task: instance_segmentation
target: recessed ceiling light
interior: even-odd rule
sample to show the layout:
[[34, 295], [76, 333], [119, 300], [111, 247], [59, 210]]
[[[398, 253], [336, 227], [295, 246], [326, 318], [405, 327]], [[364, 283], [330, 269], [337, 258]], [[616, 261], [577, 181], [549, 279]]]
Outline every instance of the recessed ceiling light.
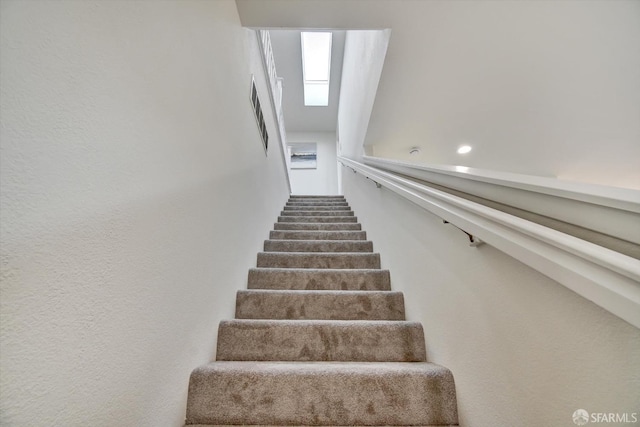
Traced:
[[472, 149], [472, 147], [468, 145], [462, 145], [464, 146], [460, 146], [457, 151], [458, 154], [464, 154], [469, 153]]

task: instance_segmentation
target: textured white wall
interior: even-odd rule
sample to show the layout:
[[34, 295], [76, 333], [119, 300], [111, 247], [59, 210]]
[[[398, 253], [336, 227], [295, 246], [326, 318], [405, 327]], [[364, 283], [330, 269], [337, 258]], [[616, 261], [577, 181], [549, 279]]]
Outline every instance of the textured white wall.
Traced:
[[639, 413], [640, 391], [640, 331], [632, 326], [525, 265], [487, 245], [476, 248], [469, 247], [467, 236], [457, 229], [389, 191], [377, 188], [362, 176], [346, 170], [343, 176], [344, 193], [381, 256], [383, 267], [391, 270], [392, 289], [404, 292], [408, 319], [423, 322], [429, 361], [450, 367], [455, 377], [461, 426], [485, 427], [506, 426], [573, 426], [571, 415], [580, 407], [590, 412]]
[[255, 255], [288, 195], [282, 158], [270, 110], [265, 110], [272, 145], [266, 158], [248, 99], [251, 72], [256, 73], [264, 106], [269, 106], [254, 35], [240, 26], [234, 1], [4, 1], [0, 2], [1, 176], [1, 287], [0, 424], [8, 426], [182, 426], [190, 370], [214, 357], [218, 321], [233, 316], [234, 290], [245, 287], [247, 269], [255, 264]]
[[287, 143], [308, 143], [313, 142], [317, 143], [317, 169], [291, 169], [290, 176], [293, 194], [326, 195], [334, 195], [338, 194], [336, 145], [336, 135], [332, 132], [292, 132], [287, 134]]

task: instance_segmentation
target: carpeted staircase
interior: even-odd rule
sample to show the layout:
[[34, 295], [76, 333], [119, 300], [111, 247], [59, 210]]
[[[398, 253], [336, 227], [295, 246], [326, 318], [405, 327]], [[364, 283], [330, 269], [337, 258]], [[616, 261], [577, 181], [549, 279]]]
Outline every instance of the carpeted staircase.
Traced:
[[216, 362], [194, 369], [190, 379], [186, 421], [188, 425], [351, 426], [410, 426], [458, 425], [454, 378], [448, 369], [427, 362], [422, 324], [405, 321], [403, 294], [391, 291], [389, 271], [380, 269], [380, 259], [344, 198], [340, 196], [291, 196], [257, 259], [257, 267], [249, 270], [248, 289], [237, 292], [236, 319], [220, 322]]

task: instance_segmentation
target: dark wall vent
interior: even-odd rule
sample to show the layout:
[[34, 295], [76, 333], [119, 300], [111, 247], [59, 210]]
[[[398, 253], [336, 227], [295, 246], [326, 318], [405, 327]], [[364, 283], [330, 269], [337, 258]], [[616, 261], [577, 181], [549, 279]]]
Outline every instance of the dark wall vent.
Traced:
[[262, 110], [254, 77], [252, 75], [251, 86], [251, 92], [250, 96], [252, 105], [258, 128], [264, 146], [265, 154], [267, 153], [268, 145], [268, 134]]

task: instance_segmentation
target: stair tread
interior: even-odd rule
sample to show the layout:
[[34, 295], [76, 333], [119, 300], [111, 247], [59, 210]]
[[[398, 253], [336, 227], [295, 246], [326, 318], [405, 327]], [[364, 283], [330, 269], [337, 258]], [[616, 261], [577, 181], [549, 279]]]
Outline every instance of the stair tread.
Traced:
[[405, 321], [391, 321], [377, 320], [373, 321], [353, 320], [284, 320], [262, 319], [235, 319], [220, 322], [218, 334], [217, 361], [314, 361], [421, 362], [426, 361], [426, 355], [423, 330], [420, 323]]
[[347, 201], [344, 195], [299, 195], [291, 194], [288, 200], [296, 199], [316, 199], [318, 198], [343, 200]]
[[318, 223], [351, 223], [357, 223], [357, 217], [353, 216], [286, 216], [278, 216], [278, 222], [287, 222]]
[[321, 252], [327, 253], [332, 252], [338, 252], [342, 253], [357, 252], [373, 252], [373, 242], [364, 240], [322, 240], [318, 239], [314, 240], [278, 239], [269, 239], [264, 241], [264, 252], [312, 252], [316, 253]]
[[312, 256], [316, 257], [321, 256], [338, 256], [336, 257], [345, 256], [364, 257], [375, 256], [379, 256], [379, 253], [371, 253], [349, 252], [320, 252], [312, 253], [291, 251], [293, 252], [260, 252], [257, 254], [264, 254], [278, 256], [284, 255], [299, 256]]
[[336, 211], [340, 212], [344, 211], [347, 212], [351, 212], [351, 208], [346, 205], [286, 205], [284, 208], [285, 211]]
[[240, 319], [282, 319], [355, 320], [405, 320], [403, 294], [399, 292], [384, 291], [338, 290], [261, 290], [246, 290], [238, 291], [236, 301], [236, 311], [235, 318]]
[[[240, 425], [220, 424], [189, 424], [188, 427], [237, 427]], [[388, 425], [382, 426], [375, 426], [353, 425], [348, 426], [330, 425], [324, 425], [321, 427], [407, 427], [405, 426], [392, 426]], [[283, 427], [281, 426], [257, 424], [252, 424], [251, 427]], [[435, 425], [413, 425], [410, 427], [443, 427], [443, 425], [441, 424], [437, 426]], [[285, 427], [317, 427], [319, 426], [303, 425], [289, 425]], [[458, 424], [449, 424], [446, 426], [453, 427], [458, 426]], [[247, 426], [246, 424], [242, 426]], [[187, 427], [187, 425], [184, 426]]]
[[366, 232], [358, 230], [271, 230], [269, 236], [271, 240], [366, 240]]
[[404, 375], [411, 373], [422, 375], [439, 376], [450, 372], [448, 368], [429, 362], [346, 362], [330, 361], [316, 362], [268, 361], [264, 362], [244, 361], [215, 361], [198, 367], [195, 371], [204, 372], [215, 371], [244, 373], [249, 372], [271, 376], [276, 373], [281, 373], [287, 375], [301, 373], [313, 375], [338, 374], [348, 377], [362, 375], [373, 377], [389, 375]]
[[407, 328], [413, 328], [422, 329], [421, 322], [402, 320], [351, 320], [329, 319], [240, 319], [236, 318], [221, 321], [220, 324], [225, 326], [254, 327], [264, 329], [269, 327], [298, 329], [308, 327], [324, 327], [348, 330], [351, 328], [360, 330], [373, 329], [384, 329], [395, 330]]
[[288, 222], [274, 223], [274, 231], [291, 231], [295, 230], [306, 231], [316, 230], [325, 231], [361, 231], [361, 224], [352, 222], [346, 223], [320, 223]]
[[265, 242], [269, 241], [274, 242], [282, 243], [309, 244], [313, 244], [315, 245], [325, 243], [336, 244], [353, 243], [357, 244], [368, 243], [373, 243], [369, 240], [349, 239], [341, 240], [337, 241], [332, 239], [266, 239]]
[[346, 199], [342, 198], [323, 198], [317, 197], [319, 198], [292, 198], [288, 199], [287, 203], [316, 203], [320, 204], [323, 203], [347, 203]]
[[321, 203], [305, 202], [289, 202], [284, 206], [285, 210], [289, 207], [291, 210], [300, 209], [305, 210], [303, 209], [313, 210], [326, 208], [333, 209], [341, 210], [343, 209], [347, 210], [351, 210], [350, 205], [345, 202], [325, 202]]
[[338, 253], [332, 252], [259, 252], [257, 259], [257, 267], [276, 267], [285, 268], [289, 267], [300, 268], [333, 268], [337, 269], [368, 268], [380, 268], [380, 255], [377, 253], [367, 253], [345, 252]]
[[[279, 272], [282, 273], [319, 273], [323, 274], [334, 273], [353, 275], [357, 276], [361, 274], [369, 273], [374, 274], [384, 273], [389, 274], [389, 270], [383, 269], [373, 269], [369, 268], [355, 269], [336, 269], [324, 268], [320, 269], [306, 268], [265, 268], [257, 267], [255, 268], [251, 268], [250, 271], [257, 271], [273, 273]], [[305, 252], [300, 254], [306, 254]]]
[[350, 289], [355, 290], [365, 290], [363, 289], [386, 291], [390, 291], [390, 271], [382, 269], [336, 269], [326, 268], [322, 269], [306, 268], [251, 268], [248, 275], [248, 289], [302, 289], [317, 290], [321, 289], [344, 290]]
[[[301, 295], [334, 296], [338, 297], [361, 296], [368, 296], [378, 295], [383, 296], [402, 295], [402, 292], [397, 291], [367, 290], [332, 290], [314, 289], [310, 290], [306, 289], [302, 290], [284, 290], [262, 289], [247, 289], [238, 291], [238, 293], [247, 294], [283, 295], [290, 296]], [[374, 270], [378, 272], [382, 270]]]
[[289, 210], [294, 211], [298, 210], [319, 211], [325, 210], [348, 211], [352, 211], [350, 205], [343, 203], [328, 203], [330, 202], [322, 203], [314, 203], [304, 202], [300, 203], [292, 202], [295, 204], [288, 203], [284, 206], [284, 210]]
[[306, 216], [314, 217], [321, 216], [346, 217], [350, 216], [354, 216], [354, 212], [350, 210], [349, 211], [343, 210], [322, 210], [324, 211], [316, 210], [285, 210], [280, 213], [281, 216], [291, 216], [295, 217]]
[[451, 371], [441, 366], [424, 362], [215, 362], [196, 368], [191, 375], [187, 408], [187, 424], [207, 424], [326, 425], [451, 425], [457, 423], [455, 388]]
[[302, 200], [295, 200], [293, 201], [287, 201], [285, 205], [286, 206], [310, 205], [312, 206], [315, 205], [338, 206], [349, 206], [348, 202], [345, 200], [318, 201]]

